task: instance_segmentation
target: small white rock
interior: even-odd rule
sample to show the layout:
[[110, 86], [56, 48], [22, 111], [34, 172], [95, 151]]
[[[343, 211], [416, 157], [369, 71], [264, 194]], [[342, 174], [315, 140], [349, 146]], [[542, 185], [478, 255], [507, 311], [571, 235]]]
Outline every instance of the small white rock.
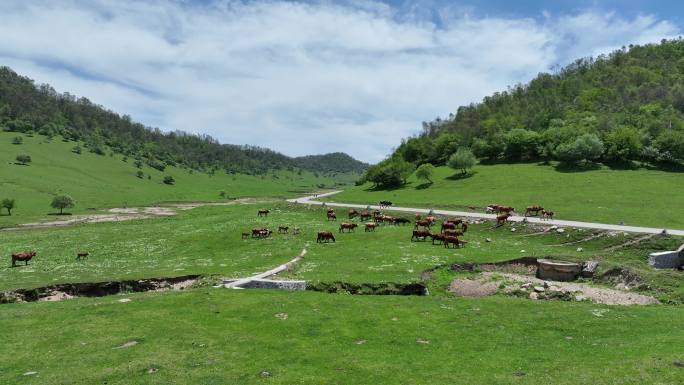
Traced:
[[563, 233], [566, 231], [562, 228], [558, 228], [556, 229], [557, 233]]
[[124, 299], [119, 299], [118, 302], [122, 303], [126, 303], [131, 301], [131, 299], [127, 298], [122, 298]]
[[582, 247], [578, 247], [577, 250], [577, 252], [582, 252], [583, 250], [583, 248]]

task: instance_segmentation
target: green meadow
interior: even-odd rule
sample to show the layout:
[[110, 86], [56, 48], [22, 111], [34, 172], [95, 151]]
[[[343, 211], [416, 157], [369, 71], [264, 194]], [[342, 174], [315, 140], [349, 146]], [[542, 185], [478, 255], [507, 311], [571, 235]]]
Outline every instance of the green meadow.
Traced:
[[426, 184], [412, 176], [404, 187], [387, 191], [375, 191], [370, 184], [346, 188], [343, 193], [327, 198], [331, 202], [376, 203], [381, 200], [389, 200], [398, 206], [468, 210], [468, 205], [482, 208], [491, 203], [509, 205], [523, 212], [525, 207], [535, 204], [540, 204], [554, 211], [558, 219], [564, 219], [616, 224], [623, 222], [628, 225], [684, 229], [684, 173], [645, 169], [617, 170], [605, 167], [595, 170], [572, 172], [559, 171], [550, 165], [528, 164], [499, 164], [495, 165], [476, 165], [470, 175], [464, 178], [452, 169], [441, 167], [436, 169], [432, 184]]
[[[67, 211], [76, 214], [92, 213], [99, 209], [125, 206], [132, 207], [172, 201], [226, 201], [219, 195], [222, 190], [228, 198], [243, 197], [293, 197], [324, 187], [331, 187], [353, 181], [357, 176], [339, 174], [333, 177], [302, 171], [301, 175], [294, 171], [281, 170], [258, 176], [239, 174], [228, 174], [218, 170], [214, 175], [168, 166], [163, 172], [145, 165], [140, 170], [134, 166], [135, 159], [125, 159], [121, 154], [103, 155], [92, 154], [84, 148], [80, 155], [71, 151], [79, 142], [64, 142], [58, 137], [51, 139], [41, 135], [32, 136], [0, 131], [0, 198], [14, 198], [17, 206], [9, 217], [3, 208], [0, 218], [0, 227], [48, 218], [48, 214], [57, 212], [49, 206], [54, 195], [69, 194], [76, 202], [76, 207]], [[28, 165], [16, 165], [15, 157], [21, 154], [29, 155], [33, 161]], [[169, 185], [162, 183], [167, 174], [175, 179], [175, 184]], [[12, 144], [13, 137], [23, 137], [23, 143], [19, 145]], [[135, 176], [139, 170], [145, 175], [141, 178]]]
[[[335, 222], [326, 220], [324, 208], [264, 201], [254, 204], [238, 203], [226, 206], [212, 206], [179, 211], [177, 216], [110, 223], [89, 224], [57, 228], [1, 231], [0, 254], [7, 258], [0, 270], [0, 289], [37, 287], [57, 283], [103, 281], [190, 275], [218, 275], [228, 277], [244, 277], [271, 268], [288, 261], [305, 249], [307, 253], [304, 259], [288, 276], [309, 281], [364, 283], [394, 282], [401, 283], [418, 282], [424, 270], [449, 263], [470, 262], [497, 262], [527, 256], [600, 261], [603, 271], [618, 266], [628, 268], [640, 274], [652, 288], [650, 292], [664, 300], [684, 301], [684, 287], [675, 271], [654, 271], [645, 262], [650, 251], [676, 248], [682, 241], [681, 237], [657, 237], [638, 246], [607, 251], [609, 247], [622, 244], [637, 237], [630, 234], [615, 234], [582, 242], [591, 235], [590, 231], [569, 229], [562, 234], [554, 232], [540, 234], [538, 228], [519, 224], [495, 229], [490, 221], [471, 225], [463, 238], [469, 242], [465, 248], [447, 249], [427, 241], [411, 241], [412, 226], [382, 226], [374, 232], [364, 232], [362, 225], [353, 233], [339, 233], [338, 226], [342, 219]], [[28, 266], [10, 267], [9, 254], [22, 250], [34, 250], [39, 254]], [[268, 227], [276, 233], [269, 239], [242, 239], [241, 233], [256, 227]], [[330, 230], [336, 235], [336, 243], [316, 243], [316, 233], [320, 230]], [[300, 227], [301, 234], [276, 234], [278, 226]], [[75, 261], [78, 251], [88, 251], [91, 255], [86, 261]], [[266, 218], [256, 216], [257, 209], [271, 208], [271, 214]], [[347, 210], [338, 211], [340, 218], [346, 217]]]
[[[0, 313], [0, 383], [25, 384], [298, 384], [681, 384], [684, 380], [684, 308], [672, 306], [622, 307], [498, 297], [479, 299], [458, 299], [451, 297], [358, 296], [262, 290], [222, 290], [209, 288], [170, 293], [153, 293], [71, 300], [55, 303], [4, 304]], [[122, 297], [132, 299], [127, 303], [117, 302]]]

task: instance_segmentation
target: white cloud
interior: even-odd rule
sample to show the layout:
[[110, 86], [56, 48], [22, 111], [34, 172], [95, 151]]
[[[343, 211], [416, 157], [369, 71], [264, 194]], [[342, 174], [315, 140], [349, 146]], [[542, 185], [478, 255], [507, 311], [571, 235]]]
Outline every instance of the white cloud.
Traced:
[[78, 94], [149, 125], [209, 134], [226, 143], [263, 145], [291, 155], [344, 151], [366, 161], [379, 161], [403, 138], [419, 130], [420, 122], [453, 112], [460, 105], [478, 101], [484, 96], [512, 84], [525, 81], [555, 64], [567, 62], [577, 56], [594, 55], [626, 44], [652, 42], [678, 34], [676, 25], [647, 16], [626, 19], [593, 11], [557, 17], [547, 12], [538, 19], [475, 18], [468, 10], [453, 8], [427, 12], [418, 5], [403, 14], [384, 4], [366, 0], [353, 0], [343, 4], [332, 2], [312, 3], [223, 1], [201, 6], [183, 3], [118, 1], [0, 2], [0, 62], [40, 82], [48, 82], [59, 90]]

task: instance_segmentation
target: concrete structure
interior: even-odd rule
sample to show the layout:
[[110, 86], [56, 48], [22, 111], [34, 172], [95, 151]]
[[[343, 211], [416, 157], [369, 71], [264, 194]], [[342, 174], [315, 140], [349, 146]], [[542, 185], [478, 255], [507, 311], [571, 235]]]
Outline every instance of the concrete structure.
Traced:
[[[247, 280], [239, 284], [239, 286], [233, 285], [230, 287], [235, 288], [240, 288], [244, 289], [253, 288], [272, 289], [293, 290], [306, 290], [306, 281], [302, 280], [282, 280], [260, 279], [253, 279], [251, 280]], [[239, 280], [225, 280], [223, 285], [232, 284]]]
[[663, 269], [674, 268], [681, 268], [684, 264], [684, 243], [677, 250], [673, 251], [656, 252], [649, 254], [649, 264], [655, 268]]
[[545, 280], [562, 281], [571, 281], [577, 279], [580, 275], [583, 267], [581, 263], [568, 262], [545, 259], [538, 259], [537, 278]]
[[292, 269], [306, 254], [306, 248], [299, 255], [290, 261], [266, 272], [256, 274], [250, 277], [239, 279], [224, 279], [222, 283], [223, 287], [236, 289], [253, 288], [269, 288], [295, 290], [304, 290], [306, 287], [306, 281], [284, 281], [270, 280], [265, 278], [278, 274], [283, 271]]

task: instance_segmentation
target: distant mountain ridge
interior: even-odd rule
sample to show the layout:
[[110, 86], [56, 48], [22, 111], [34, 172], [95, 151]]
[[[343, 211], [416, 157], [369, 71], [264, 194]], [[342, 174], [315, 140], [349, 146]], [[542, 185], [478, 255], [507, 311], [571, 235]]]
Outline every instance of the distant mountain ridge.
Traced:
[[132, 158], [138, 159], [155, 168], [162, 170], [167, 166], [179, 166], [202, 171], [215, 172], [221, 170], [230, 173], [265, 174], [268, 170], [297, 168], [309, 171], [331, 173], [362, 172], [369, 166], [344, 153], [334, 153], [293, 158], [272, 150], [255, 146], [243, 146], [221, 143], [207, 135], [197, 135], [178, 131], [166, 132], [134, 122], [126, 115], [121, 115], [91, 102], [85, 98], [78, 98], [68, 93], [58, 93], [48, 84], [35, 85], [33, 80], [19, 75], [8, 67], [0, 67], [0, 131], [35, 133], [50, 136], [61, 136], [68, 141], [83, 141], [88, 150], [101, 155], [109, 151], [120, 153]]
[[298, 167], [312, 171], [328, 173], [333, 172], [361, 173], [367, 169], [369, 165], [363, 162], [357, 160], [345, 153], [338, 152], [321, 155], [312, 155], [293, 158], [293, 160]]

